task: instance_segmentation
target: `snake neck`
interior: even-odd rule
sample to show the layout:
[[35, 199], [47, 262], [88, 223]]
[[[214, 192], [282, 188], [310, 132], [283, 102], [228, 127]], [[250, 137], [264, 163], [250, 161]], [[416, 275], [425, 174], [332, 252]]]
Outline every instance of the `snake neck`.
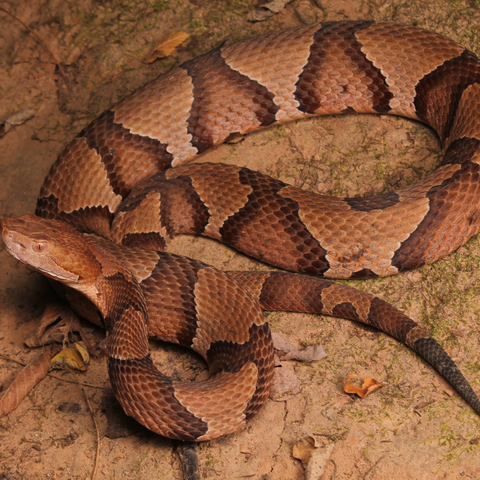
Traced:
[[111, 253], [92, 238], [86, 238], [89, 249], [96, 258], [100, 266], [99, 273], [90, 285], [84, 286], [69, 285], [83, 293], [91, 300], [101, 313], [108, 335], [107, 349], [109, 356], [119, 359], [139, 359], [148, 356], [148, 310], [142, 289], [131, 272], [120, 263]]

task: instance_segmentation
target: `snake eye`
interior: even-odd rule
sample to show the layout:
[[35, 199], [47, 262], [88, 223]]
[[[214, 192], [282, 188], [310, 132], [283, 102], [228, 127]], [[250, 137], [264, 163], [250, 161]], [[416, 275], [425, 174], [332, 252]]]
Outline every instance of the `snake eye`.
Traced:
[[32, 249], [37, 253], [41, 253], [44, 252], [47, 248], [47, 243], [43, 242], [36, 242], [32, 245]]

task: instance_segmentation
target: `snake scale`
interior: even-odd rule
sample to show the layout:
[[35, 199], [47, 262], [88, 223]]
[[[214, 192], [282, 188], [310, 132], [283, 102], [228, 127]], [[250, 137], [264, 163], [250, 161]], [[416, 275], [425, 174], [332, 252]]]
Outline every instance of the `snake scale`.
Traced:
[[[377, 327], [412, 348], [442, 374], [480, 415], [480, 401], [451, 358], [422, 327], [382, 300], [322, 278], [360, 278], [390, 275], [436, 261], [459, 247], [480, 230], [480, 118], [477, 111], [480, 101], [480, 62], [474, 54], [445, 37], [413, 27], [364, 21], [341, 21], [298, 27], [224, 46], [192, 60], [151, 81], [110, 108], [88, 126], [65, 148], [45, 179], [34, 215], [2, 221], [2, 237], [10, 254], [53, 279], [86, 295], [100, 311], [107, 334], [108, 368], [113, 389], [124, 410], [148, 428], [164, 436], [186, 440], [209, 440], [240, 429], [267, 399], [272, 382], [274, 362], [272, 340], [261, 309], [301, 311], [344, 317]], [[243, 167], [186, 162], [228, 139], [274, 124], [325, 114], [374, 113], [398, 115], [426, 122], [438, 132], [445, 155], [439, 167], [422, 181], [394, 192], [367, 198], [334, 198], [306, 192]], [[263, 261], [293, 272], [223, 272], [201, 262], [163, 252], [167, 239], [180, 232], [215, 238]], [[189, 383], [172, 380], [158, 371], [149, 356], [148, 335], [194, 348], [207, 362], [212, 376], [206, 381]]]

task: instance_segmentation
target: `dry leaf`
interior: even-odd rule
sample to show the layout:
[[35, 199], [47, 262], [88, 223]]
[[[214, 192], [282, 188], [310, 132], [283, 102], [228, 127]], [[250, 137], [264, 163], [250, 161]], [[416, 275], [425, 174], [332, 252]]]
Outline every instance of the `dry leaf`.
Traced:
[[56, 303], [49, 303], [47, 304], [43, 313], [36, 333], [37, 337], [41, 337], [44, 333], [47, 327], [54, 323], [57, 319], [61, 318], [65, 322], [64, 325], [68, 327], [77, 317], [72, 311], [62, 303], [58, 302]]
[[362, 387], [358, 387], [351, 384], [350, 381], [354, 378], [359, 377], [354, 373], [348, 373], [344, 385], [344, 391], [347, 393], [353, 393], [363, 398], [367, 396], [370, 393], [384, 385], [384, 382], [379, 382], [372, 378], [368, 377], [365, 378]]
[[313, 433], [311, 436], [312, 440], [313, 438], [315, 448], [324, 447], [331, 443], [331, 441], [332, 435], [328, 434], [323, 434]]
[[159, 58], [164, 58], [170, 56], [174, 52], [177, 47], [190, 37], [190, 34], [183, 32], [175, 32], [170, 35], [165, 39], [161, 40], [157, 45], [149, 57], [146, 61], [144, 62], [148, 64], [153, 62]]
[[[69, 368], [82, 371], [86, 371], [86, 364], [88, 364], [89, 358], [88, 353], [85, 346], [82, 342], [77, 342], [74, 347], [67, 347], [62, 349], [62, 351], [52, 358], [50, 364], [51, 368]], [[86, 354], [86, 362], [83, 356]], [[80, 348], [76, 347], [81, 344]]]
[[[28, 337], [24, 342], [28, 347], [33, 348], [53, 343], [64, 343], [69, 340], [70, 335], [79, 325], [79, 319], [73, 311], [61, 303], [49, 303], [45, 308], [36, 332]], [[50, 326], [60, 318], [62, 320], [55, 325]]]
[[332, 443], [320, 448], [318, 448], [312, 451], [309, 459], [308, 464], [305, 469], [305, 480], [316, 480], [322, 478], [327, 464], [330, 459], [332, 453], [335, 445], [336, 444]]
[[321, 345], [313, 346], [308, 346], [303, 350], [299, 350], [295, 347], [287, 342], [277, 333], [272, 333], [272, 339], [275, 350], [285, 353], [285, 355], [281, 356], [281, 360], [297, 360], [306, 363], [310, 363], [314, 361], [318, 361], [326, 357], [327, 355]]
[[295, 373], [288, 369], [283, 367], [274, 369], [274, 379], [269, 398], [276, 402], [285, 401], [300, 393], [300, 382]]
[[12, 383], [0, 396], [0, 416], [8, 414], [18, 406], [31, 389], [45, 377], [50, 367], [50, 359], [55, 347], [48, 347], [41, 354], [36, 357], [25, 367], [21, 371]]
[[258, 7], [251, 11], [247, 15], [247, 21], [253, 22], [257, 22], [262, 21], [280, 12], [291, 0], [273, 0], [259, 7]]
[[[25, 344], [31, 348], [46, 345], [52, 343], [60, 343], [73, 342], [79, 339], [78, 335], [73, 335], [73, 332], [78, 332], [89, 353], [95, 356], [97, 353], [89, 341], [84, 332], [78, 317], [66, 304], [60, 303], [51, 303], [47, 304], [36, 333], [31, 335], [25, 340]], [[55, 325], [47, 328], [59, 319], [61, 320]]]
[[10, 116], [6, 119], [0, 122], [0, 138], [4, 136], [12, 127], [23, 124], [34, 116], [35, 114], [34, 110], [29, 109], [24, 111], [18, 112]]
[[25, 345], [31, 348], [36, 348], [54, 343], [58, 343], [60, 344], [64, 342], [65, 338], [64, 325], [58, 325], [53, 327], [48, 328], [44, 334], [39, 337], [34, 333], [28, 336], [24, 341]]
[[306, 464], [308, 461], [312, 452], [315, 448], [314, 439], [309, 436], [304, 438], [295, 444], [292, 449], [292, 456], [297, 459], [300, 460]]
[[75, 346], [79, 353], [80, 353], [83, 360], [86, 365], [88, 365], [90, 360], [90, 356], [88, 350], [85, 345], [83, 341], [79, 341], [81, 342], [75, 342]]

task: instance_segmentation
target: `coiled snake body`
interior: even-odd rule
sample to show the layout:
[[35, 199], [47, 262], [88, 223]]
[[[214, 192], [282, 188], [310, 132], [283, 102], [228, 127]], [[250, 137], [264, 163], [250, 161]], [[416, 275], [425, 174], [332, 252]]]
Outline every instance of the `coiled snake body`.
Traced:
[[[480, 101], [480, 62], [474, 54], [443, 36], [406, 26], [347, 21], [299, 27], [247, 40], [200, 56], [145, 85], [102, 114], [69, 144], [49, 171], [38, 200], [36, 214], [2, 221], [2, 236], [10, 253], [48, 276], [84, 293], [99, 309], [108, 332], [109, 372], [114, 392], [127, 413], [152, 430], [166, 436], [187, 440], [208, 440], [237, 430], [262, 406], [268, 395], [273, 377], [273, 346], [261, 309], [291, 310], [340, 316], [373, 325], [408, 345], [436, 368], [480, 415], [480, 401], [452, 360], [423, 328], [380, 299], [318, 277], [353, 278], [389, 275], [435, 261], [451, 252], [480, 230], [480, 122], [477, 112]], [[420, 120], [436, 128], [445, 153], [441, 165], [422, 181], [392, 193], [369, 198], [334, 198], [308, 193], [246, 168], [208, 164], [184, 165], [188, 160], [233, 136], [273, 124], [312, 116], [353, 112], [394, 114]], [[313, 277], [277, 272], [222, 272], [201, 262], [162, 252], [167, 238], [180, 232], [213, 237], [268, 263]], [[189, 346], [206, 358], [212, 374], [209, 380], [190, 384], [171, 380], [154, 367], [148, 352], [147, 335]]]

